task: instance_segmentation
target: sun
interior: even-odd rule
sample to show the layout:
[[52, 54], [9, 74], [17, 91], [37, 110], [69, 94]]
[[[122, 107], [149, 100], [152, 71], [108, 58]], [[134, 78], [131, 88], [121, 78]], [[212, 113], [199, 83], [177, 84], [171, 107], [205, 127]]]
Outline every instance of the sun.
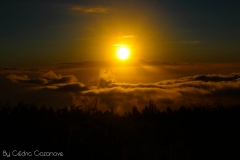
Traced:
[[129, 58], [130, 52], [129, 48], [126, 47], [126, 46], [122, 46], [117, 49], [117, 54], [118, 58], [122, 60], [127, 60], [125, 59]]

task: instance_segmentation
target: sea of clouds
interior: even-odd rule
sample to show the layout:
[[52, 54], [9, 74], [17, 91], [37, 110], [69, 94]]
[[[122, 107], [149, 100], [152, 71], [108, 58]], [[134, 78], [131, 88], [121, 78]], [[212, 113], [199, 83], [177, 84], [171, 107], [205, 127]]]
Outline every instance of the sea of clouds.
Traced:
[[122, 114], [127, 111], [130, 111], [133, 106], [137, 106], [141, 110], [151, 101], [156, 104], [159, 109], [164, 109], [169, 106], [176, 109], [182, 106], [189, 106], [201, 103], [213, 103], [217, 100], [220, 100], [224, 106], [239, 105], [240, 91], [240, 73], [222, 74], [198, 74], [191, 76], [187, 76], [180, 78], [161, 80], [157, 82], [139, 83], [119, 82], [115, 72], [105, 69], [99, 69], [98, 67], [99, 72], [97, 76], [97, 80], [95, 84], [88, 84], [81, 82], [81, 75], [79, 79], [74, 75], [64, 75], [58, 74], [51, 70], [43, 72], [27, 70], [2, 70], [0, 76], [1, 85], [2, 103], [11, 102], [24, 101], [28, 103], [34, 103], [38, 105], [49, 105], [55, 108], [59, 107], [70, 106], [71, 104], [80, 105], [87, 109], [94, 107], [97, 99], [97, 108], [103, 110], [111, 109], [118, 113]]

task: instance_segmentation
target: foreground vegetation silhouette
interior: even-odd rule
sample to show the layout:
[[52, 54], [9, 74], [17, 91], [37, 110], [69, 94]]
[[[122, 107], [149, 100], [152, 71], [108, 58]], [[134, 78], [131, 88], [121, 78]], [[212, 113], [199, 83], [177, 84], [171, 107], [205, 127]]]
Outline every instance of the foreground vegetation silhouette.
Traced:
[[77, 157], [85, 159], [150, 159], [211, 159], [215, 158], [224, 159], [235, 159], [239, 158], [240, 140], [239, 136], [240, 134], [240, 106], [232, 107], [223, 107], [219, 102], [214, 106], [202, 104], [192, 107], [182, 107], [178, 110], [173, 110], [169, 107], [164, 111], [158, 110], [155, 104], [150, 101], [141, 112], [134, 106], [131, 112], [127, 112], [122, 116], [115, 114], [111, 111], [102, 112], [95, 107], [86, 111], [80, 106], [77, 107], [73, 106], [60, 109], [54, 110], [45, 106], [39, 107], [32, 105], [21, 103], [15, 106], [1, 105], [0, 113], [1, 147], [2, 150], [11, 150], [31, 151], [38, 150], [51, 152], [56, 151], [64, 153], [63, 159], [71, 157]]

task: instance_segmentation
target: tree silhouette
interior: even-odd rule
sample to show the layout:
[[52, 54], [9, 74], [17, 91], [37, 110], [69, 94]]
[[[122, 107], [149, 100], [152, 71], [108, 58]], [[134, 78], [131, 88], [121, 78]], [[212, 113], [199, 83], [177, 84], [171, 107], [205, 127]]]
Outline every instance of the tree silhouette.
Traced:
[[44, 106], [38, 107], [34, 105], [21, 102], [15, 106], [1, 105], [0, 110], [0, 118], [1, 142], [0, 147], [5, 150], [25, 150], [30, 151], [34, 150], [55, 151], [60, 151], [65, 153], [63, 159], [79, 158], [80, 159], [94, 159], [98, 158], [103, 159], [222, 159], [240, 159], [238, 152], [240, 140], [239, 136], [240, 132], [240, 127], [239, 123], [240, 119], [240, 106], [230, 107], [215, 107], [207, 110], [208, 105], [196, 106], [191, 108], [187, 108], [183, 106], [178, 110], [173, 110], [168, 106], [165, 111], [161, 112], [151, 100], [147, 106], [140, 112], [136, 106], [133, 106], [132, 111], [128, 113], [124, 116], [120, 116], [112, 112], [108, 111], [103, 112], [97, 109], [96, 104], [93, 111], [89, 111], [84, 110], [84, 106], [72, 106], [54, 110], [53, 108]]

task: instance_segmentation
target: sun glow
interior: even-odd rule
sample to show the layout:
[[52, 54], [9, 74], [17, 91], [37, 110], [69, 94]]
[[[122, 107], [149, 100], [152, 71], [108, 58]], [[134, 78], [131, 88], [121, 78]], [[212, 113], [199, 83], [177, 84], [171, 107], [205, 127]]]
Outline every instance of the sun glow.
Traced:
[[117, 49], [117, 54], [118, 58], [122, 60], [127, 60], [125, 59], [129, 58], [130, 52], [129, 48], [126, 47], [126, 46], [122, 46]]

